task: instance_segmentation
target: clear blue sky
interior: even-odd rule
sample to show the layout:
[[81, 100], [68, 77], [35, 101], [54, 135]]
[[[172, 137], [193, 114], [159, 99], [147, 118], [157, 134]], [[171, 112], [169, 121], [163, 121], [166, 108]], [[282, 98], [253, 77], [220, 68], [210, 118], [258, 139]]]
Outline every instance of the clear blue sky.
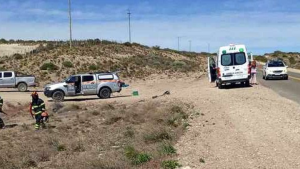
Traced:
[[[294, 0], [190, 0], [78, 0], [72, 0], [73, 9], [74, 35], [74, 39], [80, 39], [95, 38], [113, 40], [124, 42], [128, 41], [128, 32], [127, 9], [132, 10], [132, 37], [133, 41], [151, 46], [158, 45], [164, 48], [172, 48], [177, 49], [177, 36], [182, 37], [180, 44], [182, 50], [188, 50], [189, 46], [189, 40], [192, 40], [192, 49], [195, 51], [207, 51], [208, 42], [211, 48], [211, 52], [217, 51], [218, 47], [232, 43], [242, 43], [247, 45], [248, 49], [256, 54], [260, 54], [276, 50], [289, 51], [300, 51], [300, 0]], [[68, 38], [68, 0], [0, 0], [0, 38], [13, 39], [44, 39], [51, 40]]]

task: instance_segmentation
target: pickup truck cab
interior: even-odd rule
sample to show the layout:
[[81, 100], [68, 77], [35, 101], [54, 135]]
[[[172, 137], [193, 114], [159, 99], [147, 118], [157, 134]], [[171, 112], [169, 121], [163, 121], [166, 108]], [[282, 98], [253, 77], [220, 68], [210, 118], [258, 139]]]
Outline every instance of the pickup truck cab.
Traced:
[[216, 86], [220, 89], [225, 85], [229, 83], [231, 84], [238, 83], [242, 83], [247, 86], [249, 86], [250, 74], [250, 62], [253, 57], [251, 53], [249, 57], [245, 45], [237, 45], [229, 44], [231, 45], [227, 46], [220, 47], [219, 51], [216, 57], [214, 58], [212, 57], [208, 57], [208, 73], [209, 81], [212, 82], [216, 82]]
[[0, 88], [19, 88], [17, 89], [21, 92], [23, 92], [27, 91], [28, 87], [36, 87], [37, 85], [37, 83], [35, 81], [35, 77], [33, 76], [22, 75], [18, 76], [16, 72], [12, 71], [0, 71]]
[[117, 73], [112, 73], [108, 72], [106, 73], [97, 73], [83, 74], [73, 75], [68, 78], [64, 81], [63, 82], [46, 85], [45, 88], [44, 92], [45, 96], [50, 97], [55, 101], [59, 102], [64, 101], [64, 97], [80, 96], [91, 95], [98, 95], [99, 98], [106, 99], [110, 97], [112, 93], [117, 92], [121, 92], [124, 83], [119, 80], [119, 75], [118, 77]]

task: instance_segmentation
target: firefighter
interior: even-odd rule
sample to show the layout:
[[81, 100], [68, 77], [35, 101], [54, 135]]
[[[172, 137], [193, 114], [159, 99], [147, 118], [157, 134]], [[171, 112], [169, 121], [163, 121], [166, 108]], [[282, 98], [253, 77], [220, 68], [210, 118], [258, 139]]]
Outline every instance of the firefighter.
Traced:
[[[33, 111], [32, 116], [33, 114], [36, 120], [35, 129], [38, 130], [39, 130], [41, 125], [44, 127], [45, 126], [44, 122], [44, 118], [46, 118], [42, 116], [42, 114], [45, 115], [45, 104], [43, 100], [39, 98], [38, 93], [36, 92], [34, 92], [31, 94], [32, 98], [31, 107], [31, 111], [32, 113]], [[46, 120], [48, 118], [47, 116]]]
[[[3, 100], [1, 96], [0, 97], [0, 115], [2, 113], [6, 115], [5, 111], [4, 113], [2, 109], [3, 105]], [[0, 116], [0, 129], [4, 129], [5, 128], [5, 124], [3, 120], [2, 120]]]

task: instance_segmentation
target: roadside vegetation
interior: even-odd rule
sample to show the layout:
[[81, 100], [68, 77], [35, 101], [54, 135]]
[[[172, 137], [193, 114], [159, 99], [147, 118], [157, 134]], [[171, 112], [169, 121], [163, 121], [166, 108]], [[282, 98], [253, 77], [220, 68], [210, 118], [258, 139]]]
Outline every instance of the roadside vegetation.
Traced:
[[[179, 138], [186, 130], [189, 117], [193, 112], [193, 105], [188, 104], [178, 101], [147, 101], [135, 103], [128, 105], [121, 104], [91, 105], [87, 107], [83, 104], [70, 104], [66, 105], [60, 104], [53, 104], [51, 109], [53, 110], [48, 128], [35, 132], [33, 124], [27, 123], [1, 131], [0, 140], [1, 153], [0, 154], [0, 165], [2, 169], [35, 168], [54, 168], [75, 169], [90, 168], [88, 169], [109, 168], [157, 168], [174, 169], [181, 166], [176, 159], [177, 151], [173, 146]], [[14, 118], [26, 117], [27, 106], [20, 107], [14, 107], [21, 111], [14, 114]]]
[[23, 74], [35, 74], [41, 85], [53, 81], [59, 81], [74, 73], [85, 73], [103, 71], [121, 71], [120, 76], [123, 78], [144, 78], [152, 74], [162, 74], [183, 73], [199, 71], [203, 71], [206, 69], [205, 64], [205, 59], [207, 55], [193, 52], [178, 51], [169, 49], [162, 49], [158, 46], [150, 47], [136, 43], [119, 43], [110, 41], [95, 39], [96, 40], [74, 41], [73, 47], [71, 50], [66, 42], [46, 42], [42, 41], [36, 42], [32, 41], [24, 42], [20, 41], [19, 43], [40, 44], [38, 48], [31, 52], [23, 55], [17, 54], [12, 60], [9, 56], [1, 58], [0, 63], [0, 68], [7, 70], [12, 70], [25, 73]]
[[288, 52], [276, 51], [273, 53], [268, 53], [263, 56], [257, 56], [254, 58], [258, 61], [265, 62], [267, 62], [267, 60], [275, 59], [279, 59], [284, 61], [289, 67], [293, 68], [300, 69], [300, 53], [294, 52]]

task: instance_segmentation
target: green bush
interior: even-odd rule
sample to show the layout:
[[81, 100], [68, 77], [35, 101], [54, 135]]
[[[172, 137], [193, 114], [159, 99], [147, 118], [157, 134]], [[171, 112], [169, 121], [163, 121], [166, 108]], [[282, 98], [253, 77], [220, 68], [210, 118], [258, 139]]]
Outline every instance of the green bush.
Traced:
[[163, 143], [160, 148], [160, 150], [159, 150], [161, 154], [169, 155], [176, 154], [176, 150], [171, 144], [167, 143]]
[[57, 147], [57, 151], [66, 151], [66, 146], [64, 145], [58, 145]]
[[153, 49], [156, 50], [160, 50], [160, 46], [154, 46]]
[[290, 57], [289, 60], [290, 64], [296, 64], [296, 61], [294, 57]]
[[64, 67], [70, 68], [74, 67], [72, 62], [68, 61], [66, 61], [62, 63]]
[[149, 134], [144, 135], [144, 141], [147, 143], [151, 143], [160, 142], [166, 140], [172, 140], [172, 136], [166, 131], [161, 131], [157, 132], [158, 131], [154, 132], [153, 132]]
[[133, 148], [134, 147], [129, 146], [125, 148], [125, 156], [130, 160], [133, 165], [140, 165], [147, 162], [151, 160], [151, 156], [145, 153], [140, 153]]
[[124, 45], [130, 47], [133, 45], [129, 42], [125, 42]]
[[98, 68], [98, 66], [94, 64], [93, 64], [89, 66], [89, 70], [97, 70]]
[[177, 167], [181, 167], [181, 166], [177, 160], [166, 160], [168, 161], [164, 161], [161, 163], [161, 167], [165, 169], [176, 169]]
[[23, 56], [20, 54], [14, 54], [13, 57], [17, 60], [23, 59]]
[[58, 66], [57, 66], [54, 64], [50, 62], [51, 63], [45, 63], [39, 68], [42, 70], [58, 70]]
[[253, 58], [255, 59], [254, 60], [261, 62], [266, 62], [269, 60], [264, 56], [257, 56]]

